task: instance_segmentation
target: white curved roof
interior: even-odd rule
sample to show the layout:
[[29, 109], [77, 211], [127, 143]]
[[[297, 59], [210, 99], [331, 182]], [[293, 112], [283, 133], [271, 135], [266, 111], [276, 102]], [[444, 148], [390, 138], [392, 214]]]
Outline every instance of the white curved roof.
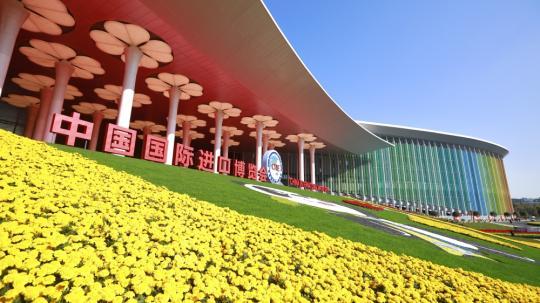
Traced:
[[355, 121], [359, 124], [379, 136], [389, 136], [421, 139], [453, 144], [468, 146], [491, 152], [503, 157], [507, 155], [509, 151], [504, 147], [495, 143], [488, 141], [468, 136], [457, 134], [432, 130], [402, 126], [388, 124], [360, 121]]
[[[345, 150], [355, 153], [363, 153], [391, 145], [358, 124], [339, 107], [317, 81], [306, 67], [278, 27], [262, 1], [250, 0], [225, 1], [221, 0], [190, 1], [166, 0], [141, 0], [145, 5], [176, 31], [192, 46], [208, 58], [194, 58], [201, 60], [209, 60], [237, 81], [243, 88], [248, 90], [251, 94], [238, 94], [244, 96], [249, 95], [249, 100], [227, 100], [243, 110], [247, 109], [258, 114], [270, 115], [280, 120], [280, 127], [287, 127], [283, 133], [292, 134], [306, 132], [314, 133], [319, 139], [329, 144], [330, 149]], [[219, 92], [230, 92], [232, 86], [223, 84]], [[175, 49], [176, 60], [182, 60], [182, 50]]]

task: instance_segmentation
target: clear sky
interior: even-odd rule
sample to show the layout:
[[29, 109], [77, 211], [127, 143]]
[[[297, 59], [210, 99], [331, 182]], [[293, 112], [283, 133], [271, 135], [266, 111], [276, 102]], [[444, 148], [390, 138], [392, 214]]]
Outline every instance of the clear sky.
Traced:
[[456, 0], [439, 1], [341, 0], [337, 1], [315, 0], [265, 0], [265, 3], [286, 36], [304, 62], [330, 95], [353, 117], [360, 120], [425, 128], [467, 135], [498, 143], [511, 150], [505, 162], [512, 197], [540, 197], [540, 1]]

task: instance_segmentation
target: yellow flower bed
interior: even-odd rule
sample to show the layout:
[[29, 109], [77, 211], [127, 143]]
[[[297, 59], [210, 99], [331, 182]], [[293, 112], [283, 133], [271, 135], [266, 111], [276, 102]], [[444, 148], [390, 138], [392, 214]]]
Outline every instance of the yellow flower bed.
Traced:
[[463, 234], [480, 239], [505, 246], [521, 250], [521, 248], [511, 244], [503, 241], [508, 241], [540, 249], [540, 243], [536, 243], [527, 241], [523, 241], [511, 238], [505, 237], [495, 234], [488, 233], [475, 229], [465, 226], [463, 226], [432, 219], [424, 216], [420, 216], [408, 214], [409, 219], [415, 222], [438, 228], [444, 229]]
[[510, 241], [524, 245], [540, 249], [540, 243], [530, 241], [518, 240], [513, 238], [498, 236], [497, 234], [497, 236], [509, 241]]
[[479, 239], [520, 250], [521, 248], [504, 241], [500, 241], [491, 235], [484, 233], [480, 231], [457, 225], [451, 223], [447, 223], [440, 220], [435, 220], [424, 216], [420, 216], [408, 214], [408, 217], [411, 221], [426, 225], [437, 228], [447, 230], [458, 233], [470, 236]]
[[81, 302], [188, 302], [204, 300], [211, 302], [261, 301], [390, 302], [492, 302], [496, 301], [535, 302], [540, 301], [540, 288], [493, 279], [479, 274], [437, 265], [411, 257], [401, 256], [375, 248], [318, 233], [308, 232], [268, 220], [245, 215], [157, 187], [141, 179], [98, 164], [79, 155], [62, 152], [43, 144], [0, 131], [0, 302], [19, 300], [38, 302], [54, 301]]

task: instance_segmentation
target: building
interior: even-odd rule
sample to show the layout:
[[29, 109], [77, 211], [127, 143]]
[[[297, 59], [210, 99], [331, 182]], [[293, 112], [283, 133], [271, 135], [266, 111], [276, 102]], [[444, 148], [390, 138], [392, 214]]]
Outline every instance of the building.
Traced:
[[[333, 192], [358, 196], [382, 203], [389, 203], [417, 210], [478, 211], [485, 215], [493, 211], [499, 213], [512, 210], [502, 159], [508, 151], [498, 145], [472, 138], [444, 133], [355, 121], [344, 112], [319, 84], [292, 48], [261, 1], [241, 0], [231, 3], [227, 1], [125, 0], [98, 0], [90, 1], [62, 0], [35, 1], [1, 0], [0, 5], [0, 38], [0, 91], [2, 98], [10, 104], [1, 106], [0, 127], [24, 134], [38, 140], [62, 142], [49, 132], [53, 114], [71, 115], [76, 110], [86, 120], [100, 126], [104, 120], [124, 128], [136, 129], [140, 135], [158, 134], [167, 137], [168, 146], [166, 163], [171, 165], [175, 138], [180, 136], [183, 144], [214, 151], [214, 164], [220, 156], [254, 162], [259, 169], [264, 150], [275, 148], [282, 154], [286, 175], [328, 186]], [[95, 127], [92, 139], [81, 144], [91, 149], [102, 149], [106, 128]], [[142, 140], [138, 140], [136, 154], [140, 153]]]
[[[364, 122], [358, 122], [364, 127], [393, 145], [389, 147], [362, 154], [340, 153], [321, 150], [316, 157], [317, 181], [339, 193], [355, 196], [363, 199], [386, 204], [400, 205], [405, 209], [432, 210], [443, 213], [477, 211], [482, 215], [486, 216], [493, 212], [500, 214], [513, 210], [504, 168], [503, 158], [508, 152], [505, 148], [490, 142], [470, 137], [415, 128]], [[297, 158], [294, 153], [283, 156], [287, 160], [288, 170], [294, 174]]]

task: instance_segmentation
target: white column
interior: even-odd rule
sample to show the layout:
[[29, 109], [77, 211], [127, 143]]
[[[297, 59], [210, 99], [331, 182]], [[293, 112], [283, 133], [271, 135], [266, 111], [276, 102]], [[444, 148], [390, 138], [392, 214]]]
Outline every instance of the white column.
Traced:
[[190, 144], [190, 133], [191, 123], [187, 121], [183, 121], [185, 122], [182, 122], [182, 134], [183, 140], [182, 144], [186, 146], [189, 146]]
[[264, 155], [268, 149], [268, 147], [269, 135], [267, 134], [263, 134], [262, 139], [262, 154]]
[[50, 87], [43, 87], [40, 92], [41, 97], [40, 98], [40, 106], [37, 117], [34, 131], [33, 135], [33, 139], [38, 140], [44, 140], [45, 132], [47, 127], [46, 126], [48, 115], [49, 110], [53, 92], [53, 89]]
[[56, 62], [55, 67], [55, 85], [53, 91], [51, 102], [49, 109], [45, 131], [45, 141], [53, 144], [55, 137], [50, 131], [53, 119], [53, 115], [56, 113], [60, 113], [62, 112], [65, 95], [65, 91], [69, 81], [74, 69], [70, 62], [64, 60]]
[[104, 118], [104, 114], [100, 111], [95, 111], [92, 116], [93, 120], [93, 129], [90, 142], [89, 143], [89, 150], [95, 151], [97, 147], [101, 125]]
[[24, 136], [28, 138], [32, 138], [33, 136], [34, 129], [37, 115], [40, 105], [34, 104], [30, 105], [26, 108], [27, 115], [24, 132]]
[[170, 95], [169, 106], [168, 120], [167, 129], [167, 149], [166, 160], [165, 164], [172, 165], [172, 161], [173, 157], [175, 136], [176, 124], [176, 118], [177, 114], [180, 95], [180, 91], [178, 87], [171, 87], [169, 94]]
[[150, 134], [152, 134], [151, 127], [152, 126], [145, 126], [143, 129], [143, 138]]
[[299, 174], [299, 179], [302, 181], [304, 181], [304, 138], [298, 138], [298, 158], [299, 164], [298, 162]]
[[0, 3], [0, 96], [2, 95], [2, 91], [9, 65], [19, 30], [29, 14], [27, 10], [24, 7], [22, 3], [16, 0], [1, 0]]
[[131, 114], [137, 73], [139, 64], [142, 57], [142, 52], [135, 46], [128, 46], [125, 51], [125, 66], [123, 84], [123, 90], [120, 103], [117, 121], [117, 125], [125, 128], [129, 128]]
[[316, 183], [315, 172], [315, 148], [312, 146], [311, 145], [309, 149], [310, 155], [310, 167], [311, 179], [311, 183], [314, 184]]
[[258, 172], [260, 171], [262, 164], [262, 135], [263, 125], [261, 122], [257, 122], [256, 127], [256, 160], [257, 178], [258, 181]]
[[218, 173], [218, 159], [221, 154], [221, 141], [222, 129], [223, 115], [223, 111], [219, 110], [218, 109], [215, 113], [215, 128], [214, 159], [214, 173]]
[[227, 131], [223, 133], [223, 156], [226, 158], [228, 158], [229, 149], [230, 137], [230, 133], [231, 132]]

